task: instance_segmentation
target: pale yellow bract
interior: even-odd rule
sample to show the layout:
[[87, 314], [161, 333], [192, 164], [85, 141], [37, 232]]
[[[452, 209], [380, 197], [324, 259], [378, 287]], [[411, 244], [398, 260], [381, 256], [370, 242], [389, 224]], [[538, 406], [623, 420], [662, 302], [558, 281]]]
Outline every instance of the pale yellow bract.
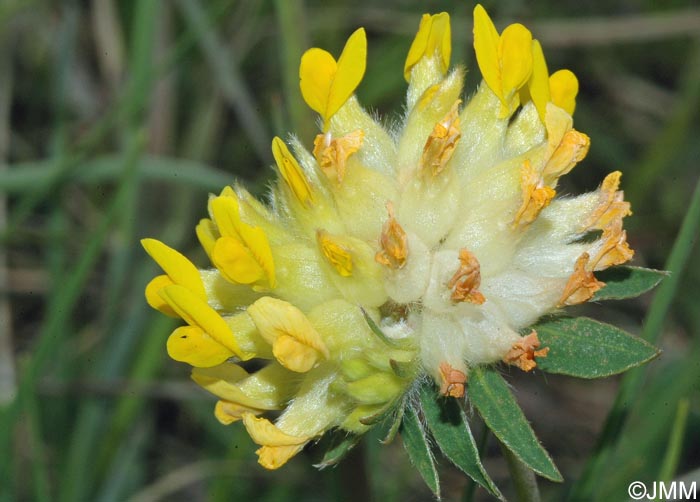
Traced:
[[299, 71], [301, 95], [320, 116], [322, 128], [313, 145], [273, 138], [272, 149], [278, 176], [264, 205], [237, 184], [209, 197], [209, 216], [198, 223], [196, 233], [213, 266], [199, 270], [180, 253], [151, 238], [143, 241], [145, 249], [164, 271], [146, 286], [147, 303], [166, 314], [182, 318], [187, 325], [175, 329], [166, 346], [172, 358], [193, 365], [192, 379], [219, 399], [213, 413], [223, 425], [241, 421], [257, 445], [260, 465], [275, 470], [301, 451], [306, 444], [332, 429], [361, 435], [381, 419], [402, 408], [418, 382], [431, 377], [442, 395], [460, 400], [465, 394], [470, 368], [502, 361], [530, 372], [548, 352], [530, 327], [542, 316], [566, 306], [588, 301], [603, 284], [594, 273], [632, 258], [622, 220], [632, 212], [620, 189], [620, 172], [611, 173], [596, 191], [574, 197], [557, 196], [557, 182], [587, 155], [590, 138], [575, 129], [572, 118], [579, 82], [569, 69], [550, 74], [541, 45], [523, 25], [513, 23], [499, 33], [483, 7], [474, 9], [474, 49], [483, 80], [469, 100], [463, 92], [464, 68], [450, 69], [451, 31], [448, 13], [424, 15], [405, 62], [404, 75], [410, 84], [400, 120], [389, 129], [364, 110], [354, 94], [365, 73], [368, 41], [362, 28], [351, 34], [337, 62], [327, 51], [313, 47], [303, 55]]

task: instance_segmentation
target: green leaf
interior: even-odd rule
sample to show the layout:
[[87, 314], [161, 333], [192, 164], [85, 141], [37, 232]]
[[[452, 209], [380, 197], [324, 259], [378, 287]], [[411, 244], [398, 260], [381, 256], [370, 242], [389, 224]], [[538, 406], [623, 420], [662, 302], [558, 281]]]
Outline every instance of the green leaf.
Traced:
[[621, 330], [617, 327], [586, 318], [560, 318], [544, 322], [534, 326], [543, 347], [550, 347], [547, 357], [537, 359], [538, 367], [544, 371], [584, 378], [596, 378], [610, 376], [640, 365], [658, 356], [659, 352], [655, 347], [643, 340]]
[[439, 480], [432, 453], [424, 431], [415, 410], [411, 406], [407, 406], [405, 410], [400, 430], [401, 435], [404, 446], [413, 465], [417, 469], [428, 486], [439, 500], [440, 492]]
[[492, 495], [503, 501], [503, 497], [485, 470], [480, 459], [478, 449], [471, 432], [464, 412], [460, 407], [456, 398], [440, 398], [432, 384], [424, 384], [420, 390], [420, 399], [427, 426], [441, 451], [451, 462], [485, 489]]
[[330, 466], [334, 466], [340, 462], [349, 452], [353, 448], [355, 447], [362, 437], [362, 435], [348, 434], [341, 431], [334, 431], [329, 440], [330, 444], [323, 457], [319, 463], [313, 466], [319, 469], [323, 469]]
[[405, 410], [406, 406], [406, 402], [405, 397], [397, 407], [396, 410], [389, 418], [391, 421], [389, 428], [384, 439], [380, 441], [383, 444], [388, 444], [392, 442], [398, 432], [401, 425]]
[[477, 409], [487, 425], [500, 441], [519, 459], [531, 469], [538, 474], [553, 481], [561, 482], [563, 478], [547, 453], [540, 444], [523, 413], [502, 377], [492, 368], [477, 367], [471, 370], [468, 381], [469, 396], [472, 403]]
[[615, 267], [596, 273], [596, 278], [605, 283], [605, 286], [594, 294], [592, 301], [607, 300], [616, 300], [636, 297], [650, 290], [660, 283], [663, 278], [668, 276], [668, 272], [638, 267], [624, 266]]

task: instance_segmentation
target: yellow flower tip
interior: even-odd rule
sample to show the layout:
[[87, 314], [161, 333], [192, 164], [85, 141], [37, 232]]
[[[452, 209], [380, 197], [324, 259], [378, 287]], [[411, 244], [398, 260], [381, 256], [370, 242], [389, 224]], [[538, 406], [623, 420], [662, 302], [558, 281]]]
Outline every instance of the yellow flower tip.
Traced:
[[170, 357], [174, 360], [187, 363], [195, 367], [200, 367], [204, 368], [216, 366], [237, 354], [215, 340], [206, 333], [199, 326], [183, 326], [174, 330], [167, 341], [167, 350]]
[[457, 144], [461, 137], [459, 114], [459, 104], [462, 102], [458, 98], [453, 105], [450, 111], [441, 121], [436, 124], [425, 144], [420, 162], [421, 168], [424, 172], [430, 172], [434, 177], [443, 171], [453, 154]]
[[589, 267], [590, 256], [585, 251], [577, 260], [574, 266], [574, 271], [567, 282], [558, 302], [558, 306], [567, 306], [574, 305], [586, 302], [593, 296], [595, 292], [601, 289], [606, 284], [597, 280]]
[[578, 80], [574, 73], [569, 70], [564, 69], [553, 73], [549, 78], [549, 83], [551, 98], [551, 102], [563, 109], [570, 115], [574, 114], [576, 103], [576, 98], [579, 88]]
[[330, 354], [321, 336], [308, 319], [300, 310], [288, 302], [270, 297], [263, 297], [250, 306], [247, 310], [262, 337], [272, 345], [273, 355], [281, 365], [292, 371], [303, 373], [308, 371], [317, 365], [321, 358], [329, 358]]
[[350, 36], [337, 62], [329, 52], [318, 48], [309, 49], [302, 55], [299, 73], [302, 96], [311, 109], [320, 114], [324, 123], [324, 130], [327, 130], [331, 118], [353, 94], [363, 78], [366, 67], [367, 42], [364, 29], [360, 28]]
[[219, 344], [226, 348], [241, 359], [250, 359], [254, 354], [244, 353], [240, 348], [233, 334], [224, 319], [211, 307], [203, 300], [184, 287], [177, 285], [171, 285], [161, 289], [160, 294], [164, 300], [187, 324], [198, 328]]
[[154, 261], [160, 266], [174, 284], [180, 285], [190, 290], [201, 299], [206, 300], [206, 295], [204, 287], [199, 271], [192, 262], [183, 255], [174, 249], [155, 239], [147, 238], [141, 240], [141, 244]]
[[375, 255], [375, 261], [392, 269], [400, 269], [405, 265], [408, 255], [408, 248], [407, 235], [395, 218], [393, 204], [388, 201], [387, 208], [389, 217], [382, 227], [382, 232], [380, 238], [380, 244], [381, 250]]
[[279, 137], [275, 137], [272, 142], [272, 150], [280, 175], [294, 195], [297, 200], [304, 206], [310, 206], [313, 200], [311, 188], [307, 179], [297, 161], [291, 153], [286, 145]]
[[209, 218], [205, 218], [200, 220], [195, 229], [197, 237], [210, 260], [215, 243], [219, 236], [217, 228]]
[[448, 362], [442, 361], [439, 366], [439, 372], [441, 381], [440, 392], [441, 395], [450, 397], [461, 398], [465, 396], [465, 388], [467, 380], [467, 376], [464, 372], [454, 368]]
[[544, 208], [547, 207], [556, 194], [554, 189], [545, 185], [541, 176], [533, 166], [529, 160], [525, 160], [521, 172], [521, 179], [522, 203], [514, 218], [513, 224], [513, 228], [520, 226], [526, 226], [533, 222]]
[[250, 249], [234, 237], [221, 237], [216, 242], [212, 251], [211, 258], [213, 263], [221, 273], [224, 278], [233, 283], [246, 284], [254, 283], [265, 278], [265, 273], [262, 267], [253, 254]]
[[228, 425], [242, 419], [243, 414], [247, 413], [255, 415], [261, 414], [264, 411], [241, 405], [241, 404], [224, 400], [218, 400], [215, 406], [214, 414], [218, 421], [224, 425]]
[[505, 118], [511, 115], [520, 104], [518, 91], [528, 82], [533, 70], [533, 42], [531, 32], [522, 25], [517, 23], [510, 25], [499, 35], [492, 21], [482, 6], [478, 4], [474, 10], [474, 46], [478, 64], [485, 82], [502, 103], [500, 118]]
[[275, 470], [281, 467], [302, 450], [306, 443], [302, 444], [286, 446], [264, 446], [255, 451], [258, 456], [258, 463], [267, 470]]
[[423, 57], [438, 57], [443, 75], [449, 68], [451, 53], [451, 30], [449, 14], [443, 12], [434, 15], [424, 14], [421, 19], [418, 31], [409, 50], [405, 63], [404, 70], [404, 76], [407, 81], [410, 81], [411, 70]]
[[212, 261], [226, 279], [234, 283], [263, 285], [272, 288], [276, 286], [274, 263], [269, 242], [263, 228], [248, 225], [240, 219], [238, 200], [232, 188], [226, 187], [220, 196], [213, 199], [210, 203], [211, 211], [220, 234], [221, 238], [217, 239], [211, 252]]
[[339, 186], [345, 177], [347, 160], [351, 155], [355, 153], [361, 148], [364, 138], [364, 132], [361, 130], [357, 130], [338, 138], [332, 138], [330, 133], [321, 134], [317, 135], [314, 141], [314, 148], [313, 153], [322, 171], [329, 179], [335, 180]]
[[256, 451], [259, 457], [259, 464], [268, 469], [273, 470], [279, 468], [300, 451], [311, 438], [309, 437], [299, 437], [287, 434], [282, 431], [268, 420], [264, 418], [258, 417], [251, 413], [242, 413], [242, 419], [248, 433], [254, 442], [263, 447]]
[[550, 80], [546, 62], [541, 45], [538, 40], [532, 40], [532, 72], [527, 87], [523, 88], [528, 92], [529, 96], [536, 108], [541, 121], [545, 124], [546, 107], [551, 98], [550, 87]]
[[537, 365], [535, 359], [537, 357], [546, 357], [549, 351], [548, 347], [538, 350], [541, 344], [536, 331], [532, 330], [530, 334], [523, 337], [513, 345], [503, 358], [503, 361], [507, 364], [516, 366], [526, 372], [533, 370]]
[[179, 317], [177, 313], [161, 297], [160, 292], [163, 288], [174, 284], [168, 275], [158, 275], [148, 283], [145, 289], [145, 295], [148, 305], [166, 315], [173, 317]]
[[322, 254], [328, 263], [335, 269], [337, 273], [343, 277], [351, 277], [353, 270], [353, 262], [352, 255], [349, 249], [344, 246], [330, 235], [329, 233], [323, 230], [317, 230], [317, 241]]
[[481, 282], [480, 265], [475, 255], [466, 249], [462, 248], [459, 253], [460, 266], [448, 283], [448, 288], [452, 289], [451, 299], [455, 302], [466, 302], [480, 305], [485, 302], [485, 297], [478, 290]]

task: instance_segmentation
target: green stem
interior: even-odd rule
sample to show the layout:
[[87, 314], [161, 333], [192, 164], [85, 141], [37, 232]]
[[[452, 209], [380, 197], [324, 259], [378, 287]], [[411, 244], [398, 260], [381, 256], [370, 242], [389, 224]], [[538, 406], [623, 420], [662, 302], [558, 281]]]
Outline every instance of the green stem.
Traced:
[[501, 444], [501, 449], [506, 460], [511, 478], [516, 492], [516, 500], [519, 502], [540, 502], [541, 499], [535, 475], [533, 471], [524, 464], [507, 448]]

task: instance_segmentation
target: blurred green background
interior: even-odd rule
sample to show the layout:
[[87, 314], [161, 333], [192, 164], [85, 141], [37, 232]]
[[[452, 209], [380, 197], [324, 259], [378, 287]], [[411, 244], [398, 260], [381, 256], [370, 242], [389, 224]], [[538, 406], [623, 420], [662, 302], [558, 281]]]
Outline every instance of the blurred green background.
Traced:
[[[362, 500], [403, 501], [430, 500], [429, 492], [409, 464], [399, 440], [383, 448], [373, 436], [338, 468], [318, 472], [311, 467], [320, 452], [312, 447], [278, 472], [268, 473], [256, 465], [255, 448], [240, 424], [224, 427], [213, 418], [214, 399], [189, 381], [187, 366], [168, 359], [164, 343], [174, 323], [146, 307], [142, 289], [157, 270], [137, 243], [144, 236], [158, 237], [204, 266], [206, 258], [196, 243], [193, 225], [205, 214], [207, 196], [237, 178], [261, 196], [271, 175], [270, 138], [293, 131], [309, 146], [316, 131], [316, 118], [302, 102], [298, 88], [298, 61], [304, 49], [318, 45], [338, 55], [349, 33], [364, 25], [369, 36], [368, 72], [357, 94], [389, 123], [401, 117], [404, 91], [403, 62], [422, 13], [446, 10], [452, 15], [453, 62], [466, 65], [468, 93], [480, 80], [471, 46], [471, 1], [169, 0], [1, 0], [0, 9], [0, 500], [116, 501], [193, 500]], [[700, 150], [700, 8], [694, 0], [643, 1], [504, 0], [483, 2], [500, 29], [515, 19], [527, 25], [542, 43], [551, 71], [565, 67], [577, 73], [581, 84], [575, 126], [592, 137], [590, 156], [563, 182], [566, 194], [592, 190], [611, 170], [622, 169], [624, 190], [636, 214], [625, 222], [637, 265], [672, 269], [674, 273], [657, 291], [635, 300], [584, 307], [580, 311], [658, 341], [664, 355], [629, 378], [588, 382], [541, 374], [506, 374], [526, 414], [567, 479], [564, 485], [540, 483], [545, 500], [625, 500], [629, 482], [683, 478], [700, 481], [700, 331], [698, 237]], [[473, 493], [465, 478], [442, 462], [445, 500], [486, 500], [483, 491]], [[492, 438], [485, 446], [486, 467], [507, 495], [511, 494], [506, 467]]]

